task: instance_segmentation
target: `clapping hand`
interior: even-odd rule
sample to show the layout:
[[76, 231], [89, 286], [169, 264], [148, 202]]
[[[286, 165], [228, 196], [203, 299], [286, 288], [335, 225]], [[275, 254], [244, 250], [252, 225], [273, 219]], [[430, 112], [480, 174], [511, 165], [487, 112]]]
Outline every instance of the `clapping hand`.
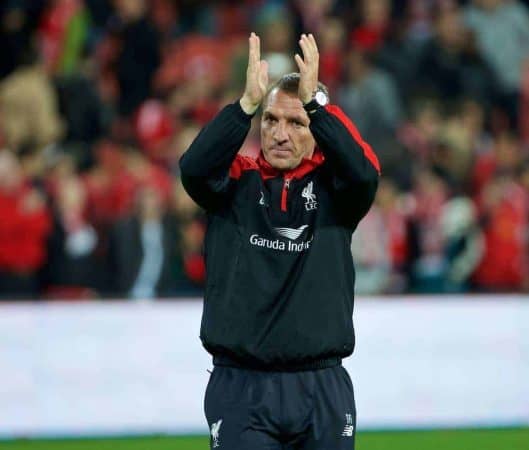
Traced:
[[260, 58], [260, 40], [258, 36], [252, 32], [249, 39], [249, 57], [246, 78], [246, 84], [244, 93], [240, 101], [241, 107], [245, 113], [252, 114], [257, 110], [263, 99], [267, 91], [268, 85], [268, 63]]
[[[257, 110], [263, 99], [267, 91], [268, 83], [268, 63], [260, 58], [260, 40], [258, 36], [252, 32], [249, 38], [249, 56], [245, 90], [240, 102], [241, 108], [248, 114], [252, 114]], [[298, 53], [294, 57], [299, 69], [300, 75], [300, 80], [298, 92], [298, 96], [303, 104], [308, 103], [313, 97], [318, 85], [319, 57], [319, 53], [315, 39], [312, 34], [302, 34], [299, 41], [300, 46], [303, 54], [303, 59]]]
[[302, 103], [305, 104], [309, 102], [313, 97], [317, 89], [318, 84], [319, 54], [315, 39], [312, 34], [302, 34], [299, 43], [303, 53], [303, 58], [298, 54], [295, 55], [295, 60], [298, 66], [300, 74], [300, 81], [298, 91], [298, 95]]

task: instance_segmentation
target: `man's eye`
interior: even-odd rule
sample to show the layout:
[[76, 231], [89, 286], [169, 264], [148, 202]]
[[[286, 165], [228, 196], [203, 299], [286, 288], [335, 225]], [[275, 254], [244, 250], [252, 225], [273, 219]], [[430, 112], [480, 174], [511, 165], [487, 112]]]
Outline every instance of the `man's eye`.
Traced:
[[273, 117], [267, 117], [267, 119], [266, 120], [271, 123], [273, 123], [277, 122], [277, 119]]

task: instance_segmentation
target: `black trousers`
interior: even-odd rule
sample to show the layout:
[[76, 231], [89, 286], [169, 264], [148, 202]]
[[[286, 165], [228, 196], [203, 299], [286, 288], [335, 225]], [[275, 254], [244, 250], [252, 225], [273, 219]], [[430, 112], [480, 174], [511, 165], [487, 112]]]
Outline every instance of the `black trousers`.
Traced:
[[210, 429], [210, 448], [221, 450], [353, 450], [356, 427], [356, 410], [352, 382], [346, 370], [340, 365], [320, 370], [293, 372], [269, 372], [222, 366], [215, 366], [210, 378], [205, 395], [205, 413]]

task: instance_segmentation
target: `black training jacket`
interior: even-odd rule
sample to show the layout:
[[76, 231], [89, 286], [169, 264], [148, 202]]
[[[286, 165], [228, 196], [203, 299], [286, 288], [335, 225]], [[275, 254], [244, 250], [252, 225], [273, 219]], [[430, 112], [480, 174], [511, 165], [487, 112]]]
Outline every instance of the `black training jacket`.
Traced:
[[311, 160], [305, 158], [296, 169], [285, 172], [276, 171], [261, 156], [256, 160], [237, 154], [250, 128], [251, 116], [245, 114], [238, 102], [227, 106], [208, 124], [204, 127], [180, 161], [182, 180], [188, 194], [208, 212], [208, 226], [205, 245], [207, 280], [201, 329], [201, 339], [205, 348], [220, 362], [227, 358], [243, 366], [275, 370], [328, 367], [354, 351], [354, 334], [352, 321], [355, 277], [350, 245], [352, 233], [372, 203], [378, 183], [379, 163], [370, 146], [362, 140], [356, 128], [337, 106], [329, 105], [320, 108], [310, 115], [310, 129], [318, 145]]

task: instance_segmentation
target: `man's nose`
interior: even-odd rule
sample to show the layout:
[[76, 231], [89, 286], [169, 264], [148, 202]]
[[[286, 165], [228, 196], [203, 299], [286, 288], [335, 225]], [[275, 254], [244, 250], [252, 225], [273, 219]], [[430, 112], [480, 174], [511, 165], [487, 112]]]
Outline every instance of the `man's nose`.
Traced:
[[288, 140], [288, 134], [285, 122], [279, 121], [275, 129], [274, 137], [277, 142], [283, 142]]

